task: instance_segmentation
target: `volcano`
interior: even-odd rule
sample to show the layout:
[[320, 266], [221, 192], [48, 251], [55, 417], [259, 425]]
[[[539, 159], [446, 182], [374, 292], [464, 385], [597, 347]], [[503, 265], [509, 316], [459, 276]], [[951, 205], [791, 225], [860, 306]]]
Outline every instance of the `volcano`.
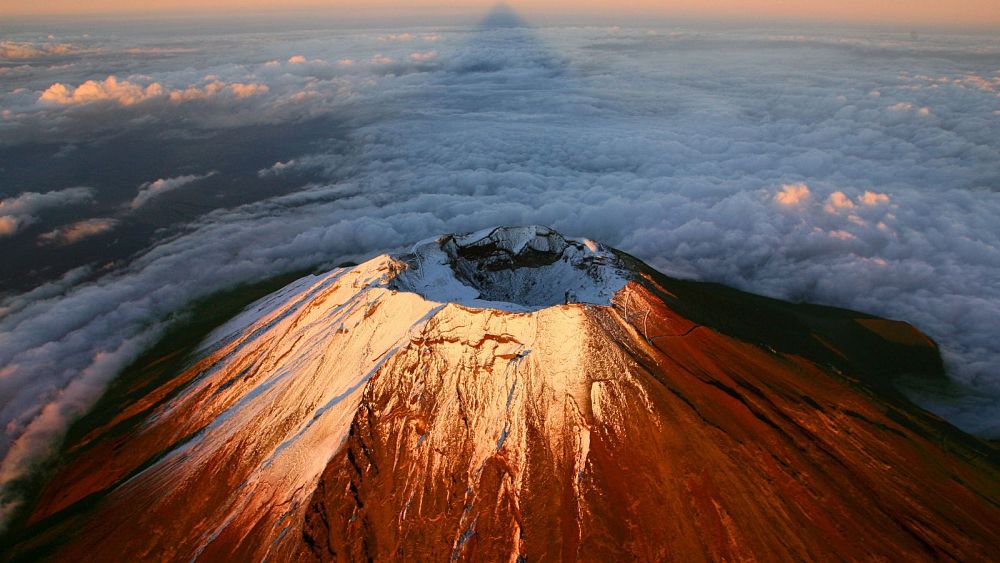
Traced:
[[944, 371], [936, 344], [909, 324], [840, 309], [779, 301], [716, 285], [667, 277], [620, 251], [538, 226], [442, 236], [417, 244], [408, 252], [305, 277], [256, 302], [213, 332], [180, 368], [148, 381], [123, 379], [124, 399], [70, 434], [56, 465], [8, 539], [8, 559], [243, 561], [413, 561], [989, 560], [1000, 543], [1000, 464], [995, 446], [967, 435], [910, 403], [894, 386], [899, 377], [941, 379]]

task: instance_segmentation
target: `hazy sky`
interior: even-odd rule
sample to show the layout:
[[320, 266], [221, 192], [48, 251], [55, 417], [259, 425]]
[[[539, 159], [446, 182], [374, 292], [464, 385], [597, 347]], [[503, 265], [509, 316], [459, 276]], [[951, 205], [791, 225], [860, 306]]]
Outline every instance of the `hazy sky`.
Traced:
[[[635, 0], [625, 3], [608, 0], [537, 0], [529, 2], [511, 2], [518, 11], [527, 15], [571, 15], [621, 17], [652, 14], [668, 16], [680, 15], [745, 18], [778, 18], [921, 24], [1000, 26], [1000, 3], [996, 0], [882, 0], [875, 2], [868, 0], [711, 0]], [[488, 9], [495, 2], [478, 0], [414, 0], [406, 2], [399, 0], [295, 0], [276, 6], [276, 2], [265, 0], [147, 0], [139, 6], [132, 0], [49, 0], [41, 3], [36, 0], [4, 0], [0, 5], [0, 15], [36, 15], [123, 12], [168, 12], [209, 10], [321, 8], [356, 16], [376, 16], [419, 13], [446, 13], [457, 14], [474, 13]]]

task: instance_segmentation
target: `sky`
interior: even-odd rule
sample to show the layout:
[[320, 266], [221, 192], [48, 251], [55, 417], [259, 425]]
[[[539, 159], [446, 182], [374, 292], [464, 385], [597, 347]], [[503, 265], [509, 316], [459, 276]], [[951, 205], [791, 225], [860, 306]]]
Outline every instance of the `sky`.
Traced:
[[17, 504], [6, 485], [29, 473], [118, 373], [191, 301], [227, 287], [302, 268], [325, 267], [410, 245], [433, 235], [505, 225], [541, 224], [621, 248], [671, 275], [713, 281], [780, 298], [846, 307], [913, 323], [940, 342], [949, 377], [960, 386], [954, 396], [921, 396], [920, 401], [949, 420], [983, 436], [1000, 436], [1000, 143], [1000, 40], [996, 35], [786, 24], [703, 25], [691, 22], [507, 28], [475, 25], [383, 23], [372, 28], [240, 22], [196, 18], [154, 22], [72, 20], [0, 23], [0, 256], [0, 509]]
[[[521, 13], [529, 17], [598, 17], [606, 19], [655, 16], [660, 17], [701, 17], [773, 20], [790, 19], [907, 25], [991, 26], [1000, 28], [1000, 5], [994, 0], [953, 0], [947, 3], [936, 0], [787, 0], [639, 0], [623, 3], [606, 0], [536, 0], [510, 3]], [[444, 2], [437, 0], [367, 0], [363, 2], [356, 0], [294, 0], [275, 7], [275, 2], [263, 0], [150, 0], [140, 3], [129, 0], [93, 0], [83, 3], [76, 0], [50, 0], [43, 2], [28, 0], [6, 0], [0, 8], [0, 15], [24, 16], [121, 13], [167, 13], [209, 11], [229, 13], [252, 10], [268, 10], [280, 13], [299, 10], [322, 10], [335, 15], [353, 17], [386, 17], [427, 13], [463, 16], [482, 14], [495, 3], [479, 0], [463, 0]]]

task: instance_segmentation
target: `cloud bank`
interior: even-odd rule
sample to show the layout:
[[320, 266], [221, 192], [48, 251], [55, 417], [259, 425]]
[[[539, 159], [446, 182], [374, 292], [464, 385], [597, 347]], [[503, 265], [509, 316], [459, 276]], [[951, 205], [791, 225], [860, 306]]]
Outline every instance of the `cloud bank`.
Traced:
[[121, 222], [114, 218], [92, 218], [65, 225], [39, 235], [39, 243], [44, 244], [67, 245], [74, 244], [82, 240], [111, 231]]
[[[211, 56], [200, 50], [147, 60], [149, 76], [107, 81], [120, 62], [110, 54], [99, 69], [82, 60], [71, 70], [33, 70], [0, 99], [0, 144], [59, 139], [81, 142], [114, 123], [116, 133], [157, 137], [166, 128], [190, 135], [269, 122], [296, 123], [319, 115], [334, 118], [344, 131], [316, 138], [307, 152], [252, 162], [245, 176], [264, 182], [305, 182], [291, 192], [231, 208], [208, 211], [114, 271], [95, 279], [82, 270], [0, 304], [0, 483], [22, 476], [59, 439], [67, 423], [99, 396], [108, 380], [157, 333], [159, 322], [197, 297], [239, 282], [265, 278], [280, 272], [399, 247], [438, 233], [475, 230], [490, 225], [547, 224], [569, 235], [592, 237], [639, 256], [669, 274], [717, 281], [773, 296], [839, 305], [912, 322], [941, 342], [951, 377], [969, 387], [969, 400], [933, 406], [966, 429], [1000, 436], [1000, 250], [1000, 126], [998, 97], [1000, 46], [977, 36], [928, 37], [781, 33], [769, 30], [547, 28], [419, 30], [277, 35], [261, 41], [215, 38]], [[129, 206], [204, 177], [177, 173], [143, 185]], [[79, 98], [104, 102], [61, 103], [40, 101], [52, 84], [85, 84], [95, 81]], [[240, 97], [232, 84], [261, 84], [259, 93]], [[21, 211], [0, 213], [15, 218], [34, 217], [38, 209], [19, 203]], [[196, 85], [188, 101], [173, 103], [169, 94]], [[67, 87], [58, 95], [76, 100], [78, 87]], [[214, 169], [209, 157], [193, 165]], [[137, 38], [119, 51], [143, 46]]]
[[79, 50], [72, 45], [67, 43], [42, 43], [10, 41], [0, 41], [0, 59], [28, 59], [46, 57], [56, 55], [67, 55]]
[[27, 226], [35, 222], [38, 214], [48, 209], [57, 207], [82, 204], [92, 200], [94, 193], [93, 188], [81, 187], [76, 187], [43, 193], [33, 192], [26, 192], [14, 197], [0, 199], [0, 237], [12, 236]]
[[143, 85], [124, 79], [119, 79], [114, 75], [106, 77], [103, 81], [89, 80], [75, 87], [60, 83], [56, 83], [46, 89], [38, 98], [40, 102], [64, 105], [75, 105], [105, 102], [111, 102], [127, 106], [151, 100], [164, 99], [174, 103], [181, 103], [197, 100], [204, 100], [216, 95], [229, 95], [239, 99], [266, 93], [269, 89], [266, 85], [254, 83], [226, 83], [213, 79], [207, 79], [205, 85], [190, 85], [182, 89], [167, 90], [159, 82], [153, 82]]
[[208, 178], [216, 174], [214, 171], [205, 174], [197, 175], [186, 175], [169, 178], [163, 178], [144, 183], [139, 186], [137, 195], [132, 200], [129, 207], [134, 210], [143, 206], [153, 199], [161, 196], [164, 194], [198, 181]]

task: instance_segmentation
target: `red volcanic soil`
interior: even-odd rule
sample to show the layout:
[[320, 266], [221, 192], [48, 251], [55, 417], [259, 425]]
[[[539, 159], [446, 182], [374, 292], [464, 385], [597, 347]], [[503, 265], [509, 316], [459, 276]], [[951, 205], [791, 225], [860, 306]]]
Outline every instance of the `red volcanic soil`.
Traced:
[[[590, 391], [560, 401], [570, 423], [558, 425], [558, 437], [544, 411], [525, 409], [526, 441], [523, 458], [499, 448], [470, 476], [467, 470], [477, 438], [462, 413], [446, 413], [433, 398], [450, 393], [445, 376], [428, 385], [431, 400], [409, 403], [410, 383], [396, 379], [378, 379], [366, 391], [346, 447], [327, 467], [305, 518], [304, 537], [311, 557], [321, 560], [397, 559], [494, 561], [524, 558], [529, 561], [570, 560], [857, 560], [988, 559], [1000, 543], [997, 469], [973, 451], [954, 444], [940, 444], [935, 422], [922, 412], [916, 416], [871, 396], [834, 369], [799, 355], [773, 352], [689, 321], [641, 286], [629, 285], [632, 313], [627, 321], [622, 308], [588, 310], [592, 329], [578, 344], [580, 355], [619, 355], [629, 371], [603, 370], [599, 364], [587, 375]], [[442, 425], [450, 435], [465, 437], [456, 448], [413, 447], [424, 429]], [[931, 348], [928, 339], [906, 324], [881, 321], [892, 332]], [[578, 462], [582, 431], [588, 444], [585, 465]]]
[[[669, 279], [620, 254], [634, 275], [608, 306], [565, 303], [525, 313], [451, 305], [427, 309], [416, 295], [387, 290], [359, 301], [357, 316], [318, 329], [315, 320], [344, 303], [340, 292], [359, 285], [347, 277], [303, 300], [295, 313], [258, 327], [184, 368], [155, 380], [66, 444], [60, 465], [7, 545], [8, 559], [88, 560], [473, 561], [991, 560], [1000, 544], [1000, 471], [997, 450], [909, 403], [891, 384], [895, 376], [943, 377], [937, 347], [910, 325], [848, 311], [761, 298], [716, 285]], [[356, 370], [342, 351], [358, 347], [372, 371], [339, 402], [315, 399], [317, 378], [298, 385], [287, 377], [262, 391], [258, 379], [292, 364], [306, 342], [329, 353], [301, 373], [332, 378]], [[266, 401], [213, 447], [214, 419], [249, 401]], [[403, 310], [414, 327], [396, 346], [368, 344]], [[334, 409], [341, 420], [311, 439], [311, 422]], [[281, 329], [271, 341], [260, 335]]]

